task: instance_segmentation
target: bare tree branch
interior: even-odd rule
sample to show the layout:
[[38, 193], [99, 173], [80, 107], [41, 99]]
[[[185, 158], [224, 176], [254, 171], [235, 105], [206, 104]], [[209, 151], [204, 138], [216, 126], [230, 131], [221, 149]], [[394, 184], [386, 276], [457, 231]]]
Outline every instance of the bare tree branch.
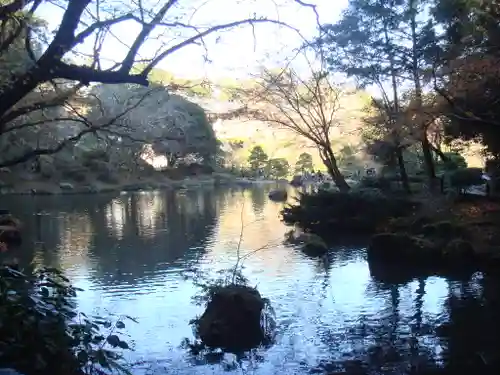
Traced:
[[[67, 99], [75, 94], [83, 85], [80, 84], [73, 87], [69, 90], [61, 93], [54, 98], [50, 99], [44, 98], [43, 99], [27, 105], [17, 108], [15, 108], [4, 116], [0, 118], [0, 123], [7, 124], [20, 117], [21, 116], [26, 115], [32, 112], [44, 109], [57, 107], [63, 104]], [[0, 135], [2, 132], [2, 128], [0, 125]]]
[[[81, 130], [76, 134], [61, 141], [55, 146], [46, 148], [32, 149], [19, 156], [16, 156], [0, 162], [0, 168], [11, 166], [26, 162], [39, 156], [56, 154], [66, 147], [77, 142], [86, 135], [91, 133], [96, 134], [99, 132], [108, 132], [113, 133], [119, 136], [124, 136], [111, 129], [113, 126], [117, 126], [117, 122], [127, 114], [138, 107], [151, 95], [154, 90], [148, 90], [145, 94], [140, 97], [134, 104], [128, 107], [116, 115], [109, 119], [104, 118], [102, 123], [96, 124], [91, 122], [84, 116], [78, 113], [77, 117], [71, 117], [69, 121], [81, 123], [85, 125], [85, 129]], [[25, 128], [34, 127], [40, 124], [40, 122], [33, 122], [20, 125], [12, 130], [17, 130]], [[52, 122], [68, 121], [66, 117], [57, 117], [50, 120]], [[162, 136], [166, 140], [174, 140], [178, 141], [179, 137]], [[4, 133], [10, 132], [7, 128]]]
[[291, 68], [274, 73], [265, 70], [259, 82], [260, 87], [249, 92], [245, 99], [250, 102], [247, 114], [257, 120], [276, 125], [309, 140], [314, 143], [329, 173], [339, 189], [348, 190], [349, 188], [337, 165], [337, 161], [332, 148], [331, 136], [333, 129], [339, 125], [339, 121], [336, 117], [338, 111], [341, 92], [340, 88], [331, 82], [331, 77], [322, 71], [321, 67], [315, 68], [313, 63], [308, 61], [310, 70], [308, 79], [302, 77]]
[[167, 56], [189, 45], [194, 43], [203, 38], [218, 31], [234, 28], [243, 25], [252, 25], [260, 23], [271, 23], [287, 27], [295, 31], [300, 34], [299, 30], [283, 22], [266, 18], [250, 18], [218, 25], [211, 27], [206, 30], [199, 33], [167, 49], [154, 58], [148, 66], [143, 70], [142, 74], [148, 75], [156, 65]]

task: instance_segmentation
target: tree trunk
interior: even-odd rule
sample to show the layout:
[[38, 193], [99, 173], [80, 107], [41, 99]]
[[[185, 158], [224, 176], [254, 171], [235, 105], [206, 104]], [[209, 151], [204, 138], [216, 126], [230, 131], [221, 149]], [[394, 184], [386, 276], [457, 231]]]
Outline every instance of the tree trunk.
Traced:
[[402, 151], [400, 147], [399, 146], [396, 150], [397, 159], [400, 172], [401, 179], [403, 187], [406, 192], [410, 194], [411, 192], [408, 176], [406, 169]]
[[[400, 109], [399, 104], [398, 87], [397, 78], [397, 73], [395, 67], [395, 58], [393, 54], [389, 54], [389, 58], [391, 73], [391, 79], [393, 94], [393, 113], [390, 113], [390, 117], [393, 127], [392, 134], [395, 140], [396, 146], [396, 154], [400, 172], [402, 182], [404, 190], [409, 194], [411, 193], [407, 172], [406, 171], [404, 159], [401, 147], [399, 146], [401, 145], [400, 134], [398, 133], [397, 126], [398, 125], [396, 120], [399, 116]], [[389, 51], [391, 48], [387, 24], [384, 27], [385, 43]]]
[[332, 150], [327, 148], [328, 149], [320, 150], [321, 157], [324, 164], [327, 168], [328, 172], [335, 184], [341, 192], [346, 192], [350, 190], [350, 187], [345, 180], [344, 176], [342, 174], [339, 169], [334, 155]]
[[[419, 71], [419, 58], [420, 52], [418, 49], [417, 22], [416, 21], [417, 12], [416, 5], [414, 0], [410, 0], [409, 5], [411, 15], [410, 26], [411, 24], [412, 46], [412, 72], [415, 90], [415, 96], [417, 105], [418, 115], [422, 114], [423, 105], [422, 98], [422, 90]], [[425, 166], [431, 188], [434, 184], [435, 178], [435, 169], [430, 144], [427, 135], [427, 130], [426, 125], [416, 122], [420, 128], [420, 140], [423, 152]]]
[[432, 190], [435, 185], [436, 178], [434, 161], [432, 154], [431, 146], [426, 134], [424, 130], [423, 137], [421, 143], [424, 159], [425, 164], [430, 186]]
[[443, 152], [439, 147], [435, 146], [430, 143], [430, 147], [432, 151], [436, 154], [439, 159], [444, 162], [448, 162], [450, 160]]

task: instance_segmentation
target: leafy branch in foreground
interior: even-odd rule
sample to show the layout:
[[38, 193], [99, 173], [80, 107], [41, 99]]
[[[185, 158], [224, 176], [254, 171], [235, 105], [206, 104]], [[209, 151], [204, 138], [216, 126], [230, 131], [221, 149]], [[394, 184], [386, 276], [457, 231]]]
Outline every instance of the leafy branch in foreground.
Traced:
[[9, 367], [28, 375], [44, 373], [59, 374], [89, 374], [115, 372], [129, 373], [123, 362], [122, 350], [130, 349], [128, 343], [122, 340], [125, 326], [124, 320], [136, 320], [127, 316], [120, 317], [114, 321], [96, 316], [88, 316], [75, 310], [75, 299], [78, 288], [73, 287], [61, 271], [53, 268], [36, 269], [30, 276], [12, 267], [2, 266], [0, 270], [0, 321], [9, 324], [0, 324], [0, 362], [3, 367]]

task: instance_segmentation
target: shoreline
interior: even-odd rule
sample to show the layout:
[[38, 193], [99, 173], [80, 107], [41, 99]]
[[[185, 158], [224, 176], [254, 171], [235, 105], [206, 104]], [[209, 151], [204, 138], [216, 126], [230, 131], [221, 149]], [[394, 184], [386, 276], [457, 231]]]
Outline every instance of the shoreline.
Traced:
[[215, 187], [224, 186], [235, 186], [244, 187], [262, 185], [267, 185], [285, 183], [285, 180], [256, 180], [238, 177], [226, 174], [215, 173], [210, 175], [201, 175], [193, 177], [188, 177], [181, 180], [173, 180], [166, 178], [149, 178], [145, 179], [137, 178], [115, 184], [104, 183], [95, 181], [92, 183], [80, 183], [73, 181], [60, 181], [26, 180], [20, 179], [7, 185], [0, 186], [0, 196], [19, 195], [72, 195], [99, 194], [117, 192], [129, 192], [163, 190], [175, 190], [195, 188]]

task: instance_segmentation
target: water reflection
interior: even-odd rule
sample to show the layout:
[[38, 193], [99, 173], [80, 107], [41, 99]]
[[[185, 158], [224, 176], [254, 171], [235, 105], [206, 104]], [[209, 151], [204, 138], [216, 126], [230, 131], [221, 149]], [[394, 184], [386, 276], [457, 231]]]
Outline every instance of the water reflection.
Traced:
[[432, 276], [415, 279], [383, 277], [365, 263], [364, 239], [339, 240], [326, 259], [310, 259], [299, 250], [282, 244], [285, 228], [279, 220], [280, 205], [267, 199], [269, 187], [258, 187], [251, 189], [204, 189], [196, 191], [61, 197], [24, 197], [4, 199], [1, 206], [17, 213], [24, 222], [28, 240], [13, 254], [24, 264], [54, 265], [63, 268], [78, 287], [85, 289], [79, 296], [79, 308], [85, 311], [121, 313], [137, 317], [140, 323], [128, 327], [136, 347], [130, 358], [133, 362], [144, 360], [161, 374], [167, 366], [169, 373], [190, 374], [224, 373], [219, 364], [193, 365], [186, 353], [178, 347], [183, 338], [192, 336], [189, 320], [200, 313], [200, 308], [192, 304], [191, 297], [197, 292], [192, 282], [183, 278], [185, 270], [198, 270], [208, 274], [233, 265], [238, 255], [237, 249], [243, 227], [240, 255], [262, 248], [245, 261], [245, 274], [273, 304], [277, 314], [279, 331], [277, 344], [267, 350], [257, 351], [262, 361], [245, 361], [240, 365], [255, 374], [306, 374], [312, 370], [319, 373], [385, 373], [389, 374], [434, 372], [441, 366], [449, 371], [487, 369], [496, 362], [500, 338], [498, 278], [494, 275], [457, 275], [446, 278]]

